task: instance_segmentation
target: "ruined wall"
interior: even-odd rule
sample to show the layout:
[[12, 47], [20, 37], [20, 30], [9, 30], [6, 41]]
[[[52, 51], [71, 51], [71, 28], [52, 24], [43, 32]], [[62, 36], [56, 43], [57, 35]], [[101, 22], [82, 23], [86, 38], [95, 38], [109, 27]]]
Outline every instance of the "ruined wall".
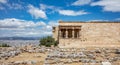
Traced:
[[96, 46], [100, 47], [100, 46], [104, 47], [109, 46], [120, 46], [120, 23], [58, 23], [61, 25], [77, 25], [75, 26], [79, 25], [83, 26], [81, 28], [81, 37], [77, 39], [71, 39], [73, 38], [66, 39], [60, 38], [59, 41], [60, 45], [59, 43], [59, 47], [76, 47], [80, 48], [78, 47], [89, 46]]
[[58, 27], [53, 27], [52, 34], [53, 32], [53, 38], [56, 40], [54, 41], [58, 40]]
[[95, 42], [99, 41], [110, 42], [120, 42], [120, 23], [90, 23], [82, 25], [81, 34], [82, 35], [81, 38], [84, 39], [86, 40], [84, 41], [97, 41]]

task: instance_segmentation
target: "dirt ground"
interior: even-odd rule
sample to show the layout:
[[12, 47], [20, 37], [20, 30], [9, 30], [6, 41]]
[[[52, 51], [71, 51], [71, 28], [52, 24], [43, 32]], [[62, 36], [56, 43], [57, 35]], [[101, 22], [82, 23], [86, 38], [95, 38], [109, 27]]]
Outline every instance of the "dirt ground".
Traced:
[[32, 60], [37, 61], [37, 65], [43, 65], [44, 61], [46, 57], [46, 54], [48, 53], [43, 54], [45, 53], [21, 53], [21, 54], [12, 58], [10, 58], [6, 61], [8, 62], [19, 61], [27, 61]]
[[[37, 61], [37, 64], [35, 65], [44, 65], [44, 62], [46, 57], [48, 53], [47, 52], [45, 53], [31, 53], [25, 52], [23, 53], [22, 53], [17, 56], [8, 58], [8, 60], [3, 60], [3, 62], [8, 62], [21, 61]], [[79, 62], [74, 62], [72, 63], [67, 63], [63, 65], [85, 65], [83, 63]], [[120, 60], [118, 61], [116, 61], [118, 62], [111, 65], [120, 65]], [[112, 57], [117, 56], [115, 54], [111, 54], [110, 52], [109, 56]], [[89, 50], [93, 50], [95, 48], [86, 48]], [[101, 60], [99, 59], [102, 59], [98, 56], [100, 56], [98, 53], [97, 59]], [[90, 65], [92, 63], [88, 64], [90, 63], [86, 64], [86, 65]], [[55, 64], [48, 64], [51, 65], [57, 65]], [[64, 58], [63, 61], [66, 61]], [[96, 65], [101, 65], [99, 64], [95, 64]], [[60, 63], [59, 65], [61, 65]], [[62, 59], [61, 58], [61, 60], [62, 60]], [[93, 65], [94, 65], [94, 64], [93, 64]]]

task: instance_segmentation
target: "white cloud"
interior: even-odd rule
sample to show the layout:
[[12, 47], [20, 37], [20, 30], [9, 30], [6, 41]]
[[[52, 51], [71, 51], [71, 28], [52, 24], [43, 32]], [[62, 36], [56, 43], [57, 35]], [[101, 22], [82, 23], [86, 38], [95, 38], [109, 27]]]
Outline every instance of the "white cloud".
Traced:
[[9, 2], [8, 1], [10, 0], [0, 0], [0, 4], [2, 3], [2, 5], [0, 5], [0, 6], [0, 10], [11, 9], [23, 9], [24, 7], [24, 5], [23, 7], [19, 1], [19, 3]]
[[78, 11], [68, 10], [59, 10], [59, 12], [58, 10], [59, 14], [70, 16], [75, 16], [88, 14], [89, 13], [82, 10]]
[[40, 32], [30, 31], [29, 32], [25, 31], [23, 32], [14, 32], [15, 34], [19, 36], [24, 35], [36, 35], [40, 34]]
[[28, 12], [37, 19], [40, 18], [47, 19], [47, 17], [46, 13], [42, 10], [33, 6], [34, 5], [28, 5], [28, 9], [29, 7]]
[[32, 21], [20, 20], [21, 19], [9, 18], [11, 19], [6, 19], [0, 20], [0, 28], [22, 28], [31, 27], [42, 26], [46, 25], [44, 22], [40, 21], [41, 22], [36, 22], [36, 23]]
[[42, 4], [40, 4], [40, 9], [45, 10], [46, 9], [50, 9], [54, 10], [58, 7], [48, 5]]
[[97, 19], [95, 20], [90, 20], [86, 22], [106, 22], [110, 20], [107, 20]]
[[48, 24], [51, 26], [58, 26], [58, 21], [50, 21]]
[[102, 0], [95, 2], [91, 3], [91, 6], [102, 6], [104, 11], [119, 12], [120, 12], [120, 0]]
[[5, 8], [2, 6], [0, 6], [0, 10], [4, 10]]
[[39, 22], [37, 22], [36, 25], [43, 26], [45, 26], [47, 24], [41, 21]]
[[[0, 0], [0, 10], [4, 10], [5, 8], [3, 5], [5, 5], [7, 2], [7, 0]], [[1, 4], [2, 4], [2, 5], [1, 5]]]
[[42, 30], [47, 30], [42, 33], [44, 33], [50, 35], [52, 35], [52, 28], [53, 26], [57, 26], [58, 25], [58, 21], [49, 21], [47, 25], [46, 23], [46, 26], [42, 27]]
[[12, 4], [8, 3], [5, 5], [7, 5], [9, 9], [22, 9], [23, 7], [23, 6], [17, 3], [10, 3]]
[[47, 24], [42, 21], [35, 22], [31, 21], [24, 20], [13, 18], [6, 18], [8, 19], [4, 19], [0, 20], [0, 32], [1, 36], [0, 37], [5, 37], [5, 36], [9, 37], [14, 36], [23, 36], [28, 37], [32, 36], [35, 37], [39, 37], [43, 36], [52, 35], [52, 23], [51, 22], [47, 22], [49, 23]]
[[73, 3], [72, 4], [72, 5], [77, 6], [85, 5], [90, 3], [92, 0], [78, 0]]
[[3, 4], [7, 3], [7, 0], [0, 0], [0, 3], [4, 3]]
[[116, 18], [115, 20], [120, 21], [120, 18]]
[[52, 26], [48, 25], [47, 25], [45, 29], [48, 30], [52, 30]]
[[50, 13], [58, 12], [59, 9], [60, 11], [61, 7], [58, 7], [50, 5], [40, 4], [40, 9], [44, 11], [50, 11], [46, 13], [48, 14], [52, 14]]
[[[89, 13], [82, 10], [78, 11], [69, 10], [65, 10], [59, 7], [52, 6], [50, 5], [40, 4], [40, 9], [44, 11], [50, 9], [48, 10], [52, 13], [57, 12], [60, 14], [70, 16], [75, 16], [87, 14]], [[51, 10], [52, 10], [52, 11], [51, 12]], [[52, 22], [51, 21], [51, 23], [52, 23]]]

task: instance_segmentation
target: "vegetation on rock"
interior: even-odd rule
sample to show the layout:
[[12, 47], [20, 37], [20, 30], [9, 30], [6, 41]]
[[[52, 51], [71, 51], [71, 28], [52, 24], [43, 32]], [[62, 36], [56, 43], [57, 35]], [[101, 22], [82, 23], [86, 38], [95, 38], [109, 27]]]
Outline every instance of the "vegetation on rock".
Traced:
[[0, 43], [0, 47], [10, 47], [10, 45], [4, 43]]
[[55, 39], [50, 36], [46, 36], [48, 37], [44, 37], [40, 39], [40, 43], [39, 46], [42, 46], [51, 47], [51, 45], [57, 46], [58, 44], [57, 40], [56, 42]]

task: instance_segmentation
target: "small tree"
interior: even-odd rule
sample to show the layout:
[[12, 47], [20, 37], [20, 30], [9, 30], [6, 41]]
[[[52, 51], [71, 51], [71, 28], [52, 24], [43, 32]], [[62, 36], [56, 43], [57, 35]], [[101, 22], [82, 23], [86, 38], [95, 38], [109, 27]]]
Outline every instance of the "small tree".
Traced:
[[58, 45], [57, 41], [53, 40], [55, 39], [50, 36], [46, 36], [48, 37], [44, 37], [40, 39], [40, 43], [39, 46], [43, 46], [50, 47], [52, 45], [57, 46]]

